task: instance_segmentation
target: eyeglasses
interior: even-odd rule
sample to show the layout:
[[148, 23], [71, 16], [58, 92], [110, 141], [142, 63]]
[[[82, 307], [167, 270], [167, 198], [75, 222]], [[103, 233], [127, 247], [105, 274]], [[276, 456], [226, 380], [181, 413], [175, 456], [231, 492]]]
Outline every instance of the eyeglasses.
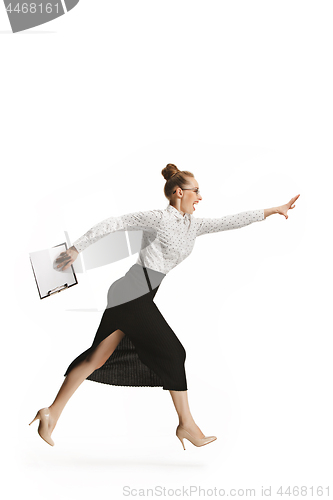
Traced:
[[[200, 192], [199, 188], [180, 188], [183, 190], [194, 190], [196, 194], [200, 196]], [[176, 189], [173, 193], [174, 194], [176, 193]]]

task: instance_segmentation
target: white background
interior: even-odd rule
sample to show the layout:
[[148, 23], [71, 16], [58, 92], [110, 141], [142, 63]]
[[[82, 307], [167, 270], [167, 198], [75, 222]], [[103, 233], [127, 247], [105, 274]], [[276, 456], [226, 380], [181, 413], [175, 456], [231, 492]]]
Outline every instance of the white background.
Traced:
[[[6, 498], [64, 499], [122, 498], [124, 485], [134, 489], [155, 487], [254, 488], [259, 498], [262, 486], [272, 486], [272, 497], [279, 486], [329, 486], [332, 442], [332, 325], [331, 204], [332, 190], [332, 3], [300, 1], [135, 1], [91, 2], [82, 0], [71, 12], [43, 26], [13, 35], [4, 8], [0, 8], [1, 78], [1, 146], [2, 378], [2, 458]], [[28, 254], [63, 242], [66, 229], [74, 240], [105, 217], [167, 206], [161, 169], [169, 162], [194, 173], [203, 196], [194, 216], [217, 217], [251, 209], [268, 208], [288, 202], [292, 196], [301, 195], [287, 220], [279, 214], [238, 230], [199, 237], [192, 254], [166, 277], [154, 300], [185, 347], [189, 402], [195, 421], [206, 435], [217, 435], [217, 442], [198, 449], [185, 440], [186, 453], [175, 435], [177, 416], [169, 393], [161, 388], [113, 387], [85, 380], [66, 406], [53, 433], [54, 447], [47, 445], [37, 434], [38, 423], [28, 426], [38, 409], [50, 405], [61, 385], [66, 368], [75, 357], [91, 345], [102, 313], [70, 312], [68, 308], [103, 306], [109, 285], [128, 271], [136, 256], [78, 276], [79, 285], [50, 298], [40, 301]]]

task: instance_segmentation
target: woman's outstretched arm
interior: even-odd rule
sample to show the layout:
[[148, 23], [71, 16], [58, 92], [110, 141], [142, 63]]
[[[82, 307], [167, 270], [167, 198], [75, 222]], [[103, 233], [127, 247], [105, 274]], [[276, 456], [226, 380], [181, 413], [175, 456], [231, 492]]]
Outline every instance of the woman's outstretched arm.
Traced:
[[259, 209], [257, 210], [252, 210], [239, 213], [231, 215], [227, 215], [222, 217], [216, 218], [194, 218], [196, 226], [196, 237], [206, 234], [235, 229], [241, 228], [246, 226], [254, 222], [261, 221], [265, 219], [264, 209]]
[[74, 245], [78, 252], [82, 251], [90, 245], [113, 232], [120, 231], [130, 231], [141, 230], [151, 232], [156, 231], [161, 220], [163, 214], [162, 210], [148, 210], [150, 211], [128, 213], [124, 215], [111, 217], [104, 220], [95, 225], [82, 236], [73, 242]]
[[300, 195], [298, 195], [292, 198], [289, 202], [284, 205], [267, 209], [252, 210], [239, 213], [218, 218], [194, 218], [196, 226], [196, 235], [199, 236], [205, 234], [241, 228], [246, 226], [254, 222], [265, 220], [270, 215], [277, 213], [285, 216], [286, 220], [288, 218], [287, 214], [288, 210], [295, 207], [294, 203]]
[[73, 242], [73, 246], [69, 248], [66, 252], [62, 252], [56, 260], [57, 267], [64, 271], [74, 262], [78, 254], [92, 244], [111, 233], [118, 231], [129, 231], [142, 230], [148, 232], [156, 232], [157, 229], [162, 217], [162, 210], [157, 209], [141, 212], [135, 212], [115, 217], [110, 217], [102, 221], [95, 225], [79, 238]]

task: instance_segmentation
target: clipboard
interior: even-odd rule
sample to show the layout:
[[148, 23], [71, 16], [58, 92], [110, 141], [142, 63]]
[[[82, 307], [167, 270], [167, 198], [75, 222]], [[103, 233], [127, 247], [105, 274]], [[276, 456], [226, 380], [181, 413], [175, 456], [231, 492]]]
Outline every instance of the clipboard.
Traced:
[[67, 250], [67, 243], [63, 243], [51, 248], [34, 252], [29, 254], [31, 264], [40, 298], [41, 299], [45, 298], [60, 292], [78, 284], [78, 283], [74, 269], [72, 265], [64, 271], [56, 267], [55, 259], [60, 255], [60, 253]]

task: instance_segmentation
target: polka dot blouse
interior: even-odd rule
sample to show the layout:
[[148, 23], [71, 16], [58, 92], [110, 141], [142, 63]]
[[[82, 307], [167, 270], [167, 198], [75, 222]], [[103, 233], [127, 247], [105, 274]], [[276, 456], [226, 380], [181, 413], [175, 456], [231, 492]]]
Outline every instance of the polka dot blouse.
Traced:
[[78, 252], [81, 252], [90, 245], [109, 234], [116, 231], [143, 231], [142, 242], [137, 263], [153, 270], [166, 274], [191, 254], [193, 249], [196, 237], [206, 234], [240, 228], [255, 222], [264, 220], [264, 209], [248, 211], [216, 218], [198, 218], [189, 213], [181, 214], [176, 208], [169, 204], [165, 210], [160, 209], [131, 213], [116, 217], [107, 218], [93, 227], [73, 243]]

